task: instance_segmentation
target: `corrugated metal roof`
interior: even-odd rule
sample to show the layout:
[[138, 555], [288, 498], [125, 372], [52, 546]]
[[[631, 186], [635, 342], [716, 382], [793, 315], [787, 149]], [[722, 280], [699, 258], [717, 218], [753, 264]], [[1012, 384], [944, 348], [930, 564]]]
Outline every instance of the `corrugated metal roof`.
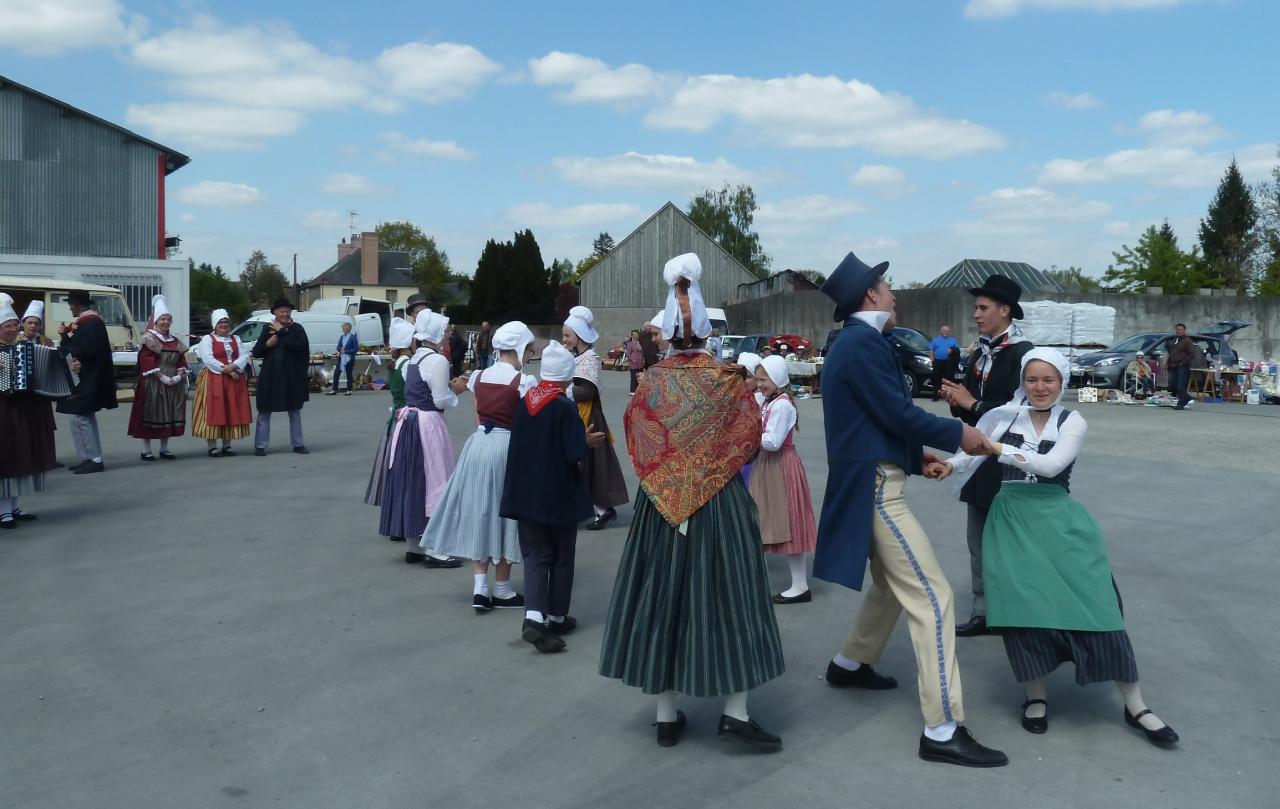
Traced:
[[926, 288], [959, 288], [968, 289], [982, 286], [988, 277], [995, 274], [1003, 275], [1016, 281], [1024, 292], [1065, 292], [1059, 283], [1028, 263], [986, 259], [964, 259], [926, 285]]

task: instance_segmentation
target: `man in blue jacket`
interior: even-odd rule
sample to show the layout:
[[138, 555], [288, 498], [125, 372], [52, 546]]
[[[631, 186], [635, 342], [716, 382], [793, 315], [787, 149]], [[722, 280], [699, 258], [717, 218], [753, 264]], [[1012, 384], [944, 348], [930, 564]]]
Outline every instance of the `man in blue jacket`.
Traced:
[[337, 342], [336, 360], [331, 391], [324, 395], [337, 395], [341, 376], [345, 372], [347, 379], [347, 388], [345, 394], [350, 396], [353, 388], [355, 359], [358, 352], [358, 339], [353, 335], [350, 323], [342, 323], [342, 334]]
[[918, 688], [926, 726], [918, 744], [921, 759], [974, 767], [997, 767], [1008, 763], [1005, 754], [977, 743], [964, 726], [960, 676], [955, 656], [953, 596], [928, 539], [906, 504], [904, 492], [907, 475], [920, 474], [926, 462], [937, 459], [924, 450], [925, 445], [953, 453], [959, 447], [973, 454], [985, 453], [987, 445], [980, 431], [959, 421], [935, 416], [913, 405], [894, 352], [883, 335], [894, 327], [895, 299], [883, 277], [888, 262], [870, 268], [850, 252], [821, 288], [836, 303], [835, 320], [846, 324], [827, 353], [823, 374], [823, 402], [829, 470], [814, 563], [814, 576], [860, 590], [869, 559], [872, 583], [843, 650], [830, 663], [826, 677], [831, 686], [882, 690], [896, 687], [896, 680], [873, 671], [901, 612], [905, 609], [918, 669]]

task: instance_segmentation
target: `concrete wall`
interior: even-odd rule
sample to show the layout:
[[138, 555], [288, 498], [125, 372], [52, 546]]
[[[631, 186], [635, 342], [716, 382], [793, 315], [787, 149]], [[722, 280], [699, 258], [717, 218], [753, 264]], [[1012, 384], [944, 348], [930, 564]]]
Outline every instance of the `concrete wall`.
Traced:
[[[1028, 296], [1027, 300], [1051, 300], [1064, 303], [1085, 302], [1113, 307], [1116, 311], [1115, 336], [1118, 340], [1135, 333], [1172, 330], [1175, 323], [1184, 322], [1193, 333], [1219, 320], [1238, 320], [1254, 324], [1231, 337], [1231, 344], [1243, 359], [1274, 358], [1280, 354], [1280, 298], [1111, 294], [1040, 293]], [[831, 319], [833, 304], [822, 292], [801, 292], [780, 294], [725, 307], [731, 331], [738, 334], [774, 333], [795, 333], [821, 344], [828, 330], [836, 326]], [[972, 297], [960, 289], [896, 290], [898, 323], [932, 336], [942, 324], [950, 325], [961, 344], [972, 342], [977, 336], [972, 317]]]

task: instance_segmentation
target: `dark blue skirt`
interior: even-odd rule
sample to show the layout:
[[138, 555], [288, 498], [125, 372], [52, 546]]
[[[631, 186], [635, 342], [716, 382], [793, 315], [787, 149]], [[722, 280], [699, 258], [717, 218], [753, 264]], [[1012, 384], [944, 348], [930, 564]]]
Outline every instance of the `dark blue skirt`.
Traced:
[[382, 490], [379, 533], [384, 536], [414, 538], [415, 544], [427, 526], [426, 504], [426, 482], [424, 474], [424, 458], [418, 430], [418, 413], [412, 411], [406, 414], [395, 448], [395, 456], [386, 472]]

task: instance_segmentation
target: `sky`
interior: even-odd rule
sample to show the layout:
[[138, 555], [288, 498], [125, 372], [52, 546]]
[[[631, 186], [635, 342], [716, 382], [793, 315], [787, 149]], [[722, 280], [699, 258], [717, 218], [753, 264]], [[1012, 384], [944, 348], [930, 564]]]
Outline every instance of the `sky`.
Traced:
[[1266, 179], [1277, 162], [1280, 4], [1270, 0], [934, 0], [930, 2], [709, 2], [379, 3], [96, 0], [0, 0], [0, 74], [186, 153], [193, 161], [168, 177], [168, 230], [182, 239], [181, 256], [235, 270], [256, 249], [306, 281], [334, 263], [337, 244], [351, 229], [370, 230], [380, 221], [409, 220], [437, 239], [457, 271], [470, 275], [486, 240], [531, 227], [549, 265], [554, 258], [582, 259], [601, 230], [620, 240], [668, 200], [682, 207], [703, 188], [747, 182], [757, 194], [756, 228], [775, 268], [832, 270], [849, 250], [870, 263], [888, 260], [895, 284], [930, 280], [963, 258], [991, 258], [1104, 273], [1114, 251], [1167, 218], [1186, 248], [1233, 154], [1249, 181]]

